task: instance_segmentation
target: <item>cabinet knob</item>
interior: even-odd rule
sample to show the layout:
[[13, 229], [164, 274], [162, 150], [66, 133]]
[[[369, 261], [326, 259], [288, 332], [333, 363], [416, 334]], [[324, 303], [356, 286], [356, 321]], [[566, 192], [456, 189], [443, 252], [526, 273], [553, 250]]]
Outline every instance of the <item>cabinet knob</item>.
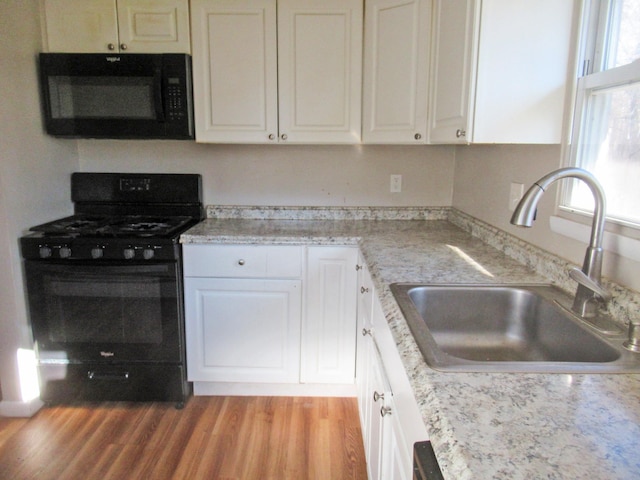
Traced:
[[110, 42], [107, 46], [108, 50], [112, 51], [116, 49], [115, 44], [111, 43]]
[[416, 133], [414, 136], [415, 140], [420, 140], [422, 137], [423, 136], [419, 133]]
[[288, 137], [287, 134], [282, 134], [280, 138], [283, 140], [287, 140]]
[[361, 334], [362, 332], [362, 336], [372, 335], [371, 334], [371, 329], [369, 329], [363, 328]]
[[269, 134], [268, 138], [269, 140], [273, 140], [275, 139], [275, 135], [273, 134]]
[[374, 402], [376, 402], [381, 399], [384, 399], [384, 393], [379, 393], [376, 391], [374, 391], [373, 398]]
[[369, 288], [365, 288], [363, 285], [360, 290], [362, 294], [368, 293], [369, 292]]
[[237, 263], [239, 264], [237, 265], [244, 266], [245, 264], [245, 260], [243, 259], [239, 259]]
[[127, 50], [127, 48], [128, 48], [126, 44], [122, 43], [121, 45], [120, 43], [120, 49], [123, 50]]
[[362, 269], [363, 267], [360, 265], [356, 265], [355, 267], [356, 271], [358, 271]]
[[466, 131], [462, 129], [458, 129], [456, 132], [456, 137], [458, 138], [465, 137], [466, 135]]
[[391, 407], [386, 406], [382, 406], [380, 410], [380, 414], [382, 418], [383, 417], [392, 413], [392, 411]]

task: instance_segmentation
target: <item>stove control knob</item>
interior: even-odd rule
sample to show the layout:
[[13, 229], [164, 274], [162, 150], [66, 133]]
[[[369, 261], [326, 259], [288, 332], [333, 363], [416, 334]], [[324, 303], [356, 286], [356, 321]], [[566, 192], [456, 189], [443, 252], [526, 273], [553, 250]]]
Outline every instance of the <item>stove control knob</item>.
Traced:
[[135, 255], [135, 250], [132, 248], [125, 248], [123, 252], [123, 255], [125, 259], [130, 260], [128, 259], [133, 259]]
[[62, 258], [70, 258], [71, 256], [71, 250], [69, 247], [65, 246], [64, 246], [60, 248], [59, 253], [59, 257]]
[[145, 260], [149, 260], [153, 258], [155, 254], [154, 250], [150, 248], [148, 248], [143, 250], [143, 257]]
[[40, 258], [50, 258], [52, 255], [52, 250], [50, 247], [46, 246], [41, 246], [39, 249], [39, 254]]
[[91, 257], [94, 259], [98, 259], [102, 258], [104, 253], [104, 249], [101, 247], [95, 247], [91, 249]]

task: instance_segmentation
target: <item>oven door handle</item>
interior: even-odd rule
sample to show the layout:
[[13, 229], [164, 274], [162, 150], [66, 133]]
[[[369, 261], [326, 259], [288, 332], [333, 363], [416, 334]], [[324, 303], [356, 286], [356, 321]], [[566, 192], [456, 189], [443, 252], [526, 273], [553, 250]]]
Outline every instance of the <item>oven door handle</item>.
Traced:
[[114, 372], [99, 372], [94, 370], [90, 370], [86, 373], [89, 380], [98, 380], [117, 381], [128, 380], [130, 375], [128, 371]]
[[88, 274], [95, 275], [97, 272], [103, 275], [116, 274], [122, 275], [127, 274], [141, 275], [142, 274], [166, 276], [174, 276], [176, 262], [173, 261], [153, 264], [120, 264], [116, 265], [104, 263], [100, 264], [92, 264], [88, 262], [68, 263], [53, 263], [36, 260], [26, 260], [25, 264], [40, 268], [45, 270], [49, 273], [59, 273], [76, 275], [83, 274]]

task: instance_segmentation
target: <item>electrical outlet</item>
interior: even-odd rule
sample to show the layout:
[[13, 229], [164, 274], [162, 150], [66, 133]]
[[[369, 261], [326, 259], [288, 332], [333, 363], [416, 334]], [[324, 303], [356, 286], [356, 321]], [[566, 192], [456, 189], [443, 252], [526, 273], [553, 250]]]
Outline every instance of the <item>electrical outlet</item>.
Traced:
[[398, 174], [392, 174], [390, 177], [390, 192], [393, 193], [400, 193], [402, 190], [402, 175]]
[[520, 183], [512, 182], [510, 185], [509, 208], [510, 211], [514, 211], [524, 193], [524, 184]]

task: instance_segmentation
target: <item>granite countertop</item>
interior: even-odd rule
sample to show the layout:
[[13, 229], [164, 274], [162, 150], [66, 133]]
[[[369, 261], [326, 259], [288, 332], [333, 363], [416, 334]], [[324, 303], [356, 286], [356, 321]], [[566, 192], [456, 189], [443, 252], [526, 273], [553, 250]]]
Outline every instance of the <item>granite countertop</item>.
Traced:
[[446, 220], [294, 220], [208, 219], [182, 235], [181, 242], [189, 243], [358, 245], [368, 265], [444, 476], [448, 479], [621, 479], [640, 478], [640, 374], [575, 374], [446, 373], [435, 371], [427, 366], [389, 289], [392, 282], [459, 283], [487, 283], [550, 282], [542, 276]]

